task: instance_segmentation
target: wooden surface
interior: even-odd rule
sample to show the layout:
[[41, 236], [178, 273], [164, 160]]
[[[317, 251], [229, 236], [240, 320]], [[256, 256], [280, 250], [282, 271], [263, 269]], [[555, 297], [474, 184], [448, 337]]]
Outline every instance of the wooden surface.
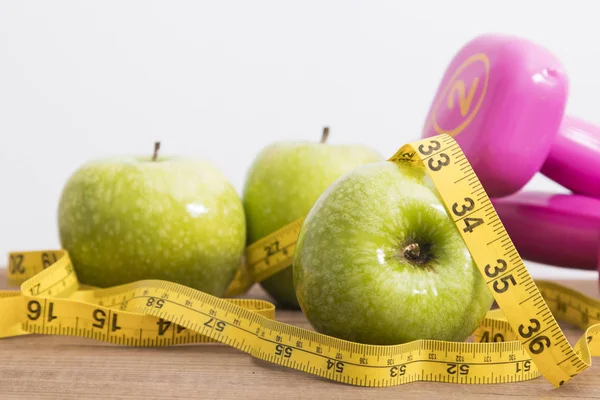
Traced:
[[[23, 399], [119, 398], [136, 399], [148, 398], [165, 399], [177, 398], [270, 399], [322, 398], [331, 399], [425, 399], [429, 398], [450, 399], [490, 399], [503, 397], [552, 399], [557, 398], [587, 399], [600, 398], [600, 367], [593, 366], [573, 379], [564, 387], [556, 390], [543, 378], [521, 383], [490, 385], [465, 385], [419, 382], [388, 388], [362, 388], [341, 384], [252, 358], [246, 354], [220, 344], [204, 344], [159, 348], [128, 348], [80, 338], [29, 335], [0, 340], [0, 399], [18, 398]], [[277, 310], [277, 320], [311, 329], [301, 312]], [[566, 281], [562, 283], [600, 299], [598, 281]], [[583, 332], [563, 326], [569, 340], [573, 343]], [[268, 297], [256, 286], [248, 296], [256, 298]], [[5, 289], [5, 271], [0, 269], [0, 289]]]

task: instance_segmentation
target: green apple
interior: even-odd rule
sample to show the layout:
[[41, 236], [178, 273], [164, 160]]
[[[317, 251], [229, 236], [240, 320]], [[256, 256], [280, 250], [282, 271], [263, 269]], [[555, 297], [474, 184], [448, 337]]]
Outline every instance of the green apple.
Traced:
[[493, 298], [458, 231], [446, 211], [432, 182], [422, 171], [386, 160], [359, 167], [338, 180], [323, 193], [309, 213], [302, 226], [294, 255], [293, 273], [296, 293], [302, 310], [313, 327], [319, 332], [352, 341], [369, 344], [390, 345], [421, 339], [463, 341], [474, 331], [492, 305]]
[[[355, 144], [334, 145], [325, 143], [329, 130], [325, 128], [321, 142], [297, 141], [282, 141], [266, 147], [256, 157], [247, 174], [243, 196], [243, 202], [247, 220], [248, 245], [296, 220], [305, 217], [324, 190], [341, 176], [357, 166], [382, 160], [381, 154], [368, 146]], [[294, 291], [292, 268], [287, 268], [261, 282], [262, 287], [283, 307], [299, 308]]]
[[119, 156], [91, 161], [83, 165], [68, 179], [60, 198], [58, 214], [59, 235], [62, 247], [68, 251], [80, 280], [86, 284], [101, 287], [117, 285], [144, 279], [162, 279], [182, 284], [216, 296], [223, 295], [242, 259], [246, 238], [245, 217], [240, 197], [225, 176], [212, 164], [204, 160], [170, 156], [157, 156], [157, 147], [154, 156]]

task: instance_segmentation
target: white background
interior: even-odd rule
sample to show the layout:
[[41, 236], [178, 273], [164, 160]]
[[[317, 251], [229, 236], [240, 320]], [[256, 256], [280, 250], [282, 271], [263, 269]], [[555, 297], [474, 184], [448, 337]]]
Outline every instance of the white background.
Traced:
[[[88, 159], [121, 153], [150, 154], [154, 140], [161, 139], [164, 152], [208, 158], [218, 165], [241, 193], [246, 170], [259, 149], [274, 141], [288, 139], [318, 140], [323, 124], [331, 126], [331, 143], [358, 142], [369, 144], [389, 157], [401, 144], [419, 137], [424, 118], [444, 68], [460, 46], [473, 37], [486, 31], [522, 35], [547, 47], [560, 57], [570, 76], [568, 111], [600, 124], [600, 55], [598, 14], [591, 1], [423, 1], [365, 2], [347, 1], [221, 1], [215, 2], [185, 1], [14, 1], [0, 1], [0, 258], [9, 251], [59, 247], [55, 213], [62, 185], [73, 171]], [[529, 264], [534, 277], [597, 278], [596, 274]], [[539, 175], [526, 188], [566, 192]]]

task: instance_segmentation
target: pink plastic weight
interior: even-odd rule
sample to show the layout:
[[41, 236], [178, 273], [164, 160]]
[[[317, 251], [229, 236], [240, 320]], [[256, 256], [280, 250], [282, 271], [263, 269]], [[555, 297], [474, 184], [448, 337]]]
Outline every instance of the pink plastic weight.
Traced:
[[542, 166], [548, 155], [562, 120], [568, 91], [568, 80], [558, 59], [542, 47], [521, 38], [497, 35], [484, 35], [474, 39], [461, 48], [447, 68], [430, 109], [423, 131], [422, 137], [428, 137], [444, 133], [453, 136], [461, 147], [490, 197], [501, 197], [514, 193], [524, 186]]
[[573, 192], [590, 196], [600, 198], [600, 127], [591, 124], [577, 118], [566, 116], [563, 121], [559, 132], [553, 144], [549, 155], [540, 172]]
[[575, 194], [571, 195], [534, 192], [521, 192], [499, 199], [492, 199], [493, 204], [501, 220], [520, 255], [525, 259], [541, 263], [557, 266], [593, 270], [599, 267], [600, 229], [600, 199]]

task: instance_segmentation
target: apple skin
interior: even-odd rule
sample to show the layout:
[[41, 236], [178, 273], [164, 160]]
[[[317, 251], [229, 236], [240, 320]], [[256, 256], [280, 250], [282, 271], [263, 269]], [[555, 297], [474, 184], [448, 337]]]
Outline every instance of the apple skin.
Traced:
[[[347, 340], [368, 344], [389, 345], [424, 339], [463, 341], [475, 330], [493, 303], [493, 297], [429, 178], [415, 169], [386, 161], [359, 167], [338, 180], [323, 193], [309, 213], [302, 226], [294, 255], [293, 273], [296, 292], [302, 310], [313, 327], [319, 332]], [[408, 260], [403, 250], [411, 243], [418, 243], [422, 250], [420, 264]]]
[[162, 279], [182, 284], [216, 296], [222, 296], [241, 261], [245, 246], [245, 217], [240, 197], [225, 176], [213, 165], [207, 161], [174, 157], [159, 157], [155, 162], [149, 157], [122, 156], [91, 161], [80, 167], [68, 180], [63, 189], [58, 208], [59, 235], [62, 247], [68, 251], [80, 280], [86, 284], [101, 287], [113, 286], [145, 279]]
[[[382, 155], [368, 146], [351, 144], [341, 145], [303, 141], [282, 141], [266, 147], [257, 155], [247, 174], [243, 196], [243, 202], [247, 220], [247, 229], [248, 245], [283, 227], [288, 224], [306, 216], [323, 191], [337, 179], [345, 173], [360, 165], [383, 160]], [[289, 308], [299, 308], [294, 289], [292, 268], [289, 267], [262, 281], [261, 285], [277, 302], [281, 306]]]

